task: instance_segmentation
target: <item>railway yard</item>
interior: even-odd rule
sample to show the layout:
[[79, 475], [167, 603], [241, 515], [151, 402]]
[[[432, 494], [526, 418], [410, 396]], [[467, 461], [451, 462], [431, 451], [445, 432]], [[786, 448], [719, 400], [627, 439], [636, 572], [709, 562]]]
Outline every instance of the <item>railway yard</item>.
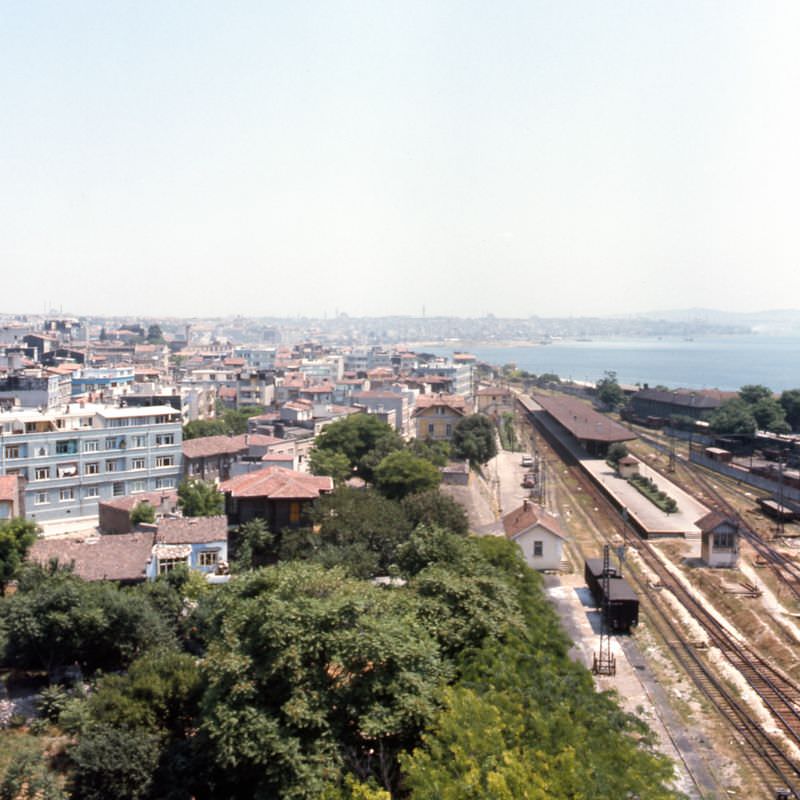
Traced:
[[[629, 450], [650, 474], [674, 493], [689, 515], [710, 511], [738, 525], [738, 565], [734, 568], [710, 568], [701, 557], [701, 534], [684, 520], [681, 525], [652, 523], [659, 530], [648, 531], [652, 513], [636, 513], [605, 478], [596, 453], [590, 457], [572, 436], [545, 420], [534, 399], [520, 396], [520, 432], [541, 465], [538, 498], [547, 509], [559, 515], [570, 536], [565, 552], [571, 568], [559, 578], [547, 577], [550, 592], [576, 644], [576, 656], [591, 664], [589, 649], [599, 646], [599, 617], [582, 578], [585, 559], [602, 557], [603, 545], [612, 545], [613, 558], [640, 601], [639, 623], [631, 635], [612, 635], [612, 646], [620, 667], [614, 676], [597, 676], [599, 688], [616, 689], [629, 704], [644, 692], [654, 709], [651, 725], [680, 767], [680, 789], [693, 798], [731, 797], [800, 798], [800, 545], [800, 527], [792, 522], [776, 530], [776, 523], [763, 515], [756, 502], [767, 494], [689, 462], [687, 445], [671, 441], [660, 432], [628, 426], [639, 437], [626, 442]], [[586, 609], [581, 620], [565, 601], [572, 593]], [[620, 564], [615, 553], [621, 548], [625, 560]]]

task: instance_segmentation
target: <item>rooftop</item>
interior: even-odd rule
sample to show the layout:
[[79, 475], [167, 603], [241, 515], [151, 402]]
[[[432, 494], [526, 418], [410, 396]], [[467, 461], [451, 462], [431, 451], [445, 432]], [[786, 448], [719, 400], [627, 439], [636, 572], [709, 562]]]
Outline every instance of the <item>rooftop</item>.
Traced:
[[333, 479], [326, 476], [314, 476], [292, 470], [276, 467], [268, 467], [264, 469], [236, 476], [221, 484], [220, 489], [235, 498], [247, 498], [264, 497], [272, 499], [315, 499], [322, 493], [333, 491]]
[[557, 518], [539, 506], [529, 501], [525, 501], [522, 505], [505, 515], [502, 519], [503, 528], [507, 538], [512, 539], [526, 530], [537, 525], [547, 530], [560, 538], [565, 538]]
[[626, 441], [636, 439], [637, 435], [613, 420], [599, 413], [586, 403], [576, 398], [569, 396], [553, 396], [537, 394], [531, 397], [553, 418], [579, 440], [589, 440], [607, 442]]
[[167, 518], [159, 521], [156, 537], [156, 542], [162, 544], [199, 544], [223, 541], [227, 541], [228, 531], [228, 521], [226, 515], [207, 517], [195, 517]]

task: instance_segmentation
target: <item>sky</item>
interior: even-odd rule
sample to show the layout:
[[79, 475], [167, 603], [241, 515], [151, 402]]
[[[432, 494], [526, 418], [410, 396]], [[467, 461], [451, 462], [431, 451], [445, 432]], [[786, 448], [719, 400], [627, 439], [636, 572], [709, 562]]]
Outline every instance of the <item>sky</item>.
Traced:
[[800, 146], [800, 4], [793, 0], [669, 0], [444, 2], [439, 0], [286, 2], [120, 2], [4, 0], [0, 13], [0, 312], [40, 312], [51, 307], [77, 314], [188, 316], [458, 315], [537, 316], [602, 315], [698, 306], [744, 311], [800, 306]]

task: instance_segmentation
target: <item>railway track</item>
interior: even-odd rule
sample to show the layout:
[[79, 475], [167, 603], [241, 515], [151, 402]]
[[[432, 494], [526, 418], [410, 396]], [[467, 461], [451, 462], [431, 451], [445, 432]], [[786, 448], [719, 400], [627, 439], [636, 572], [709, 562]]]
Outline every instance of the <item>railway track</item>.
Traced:
[[[763, 561], [771, 570], [781, 584], [785, 586], [795, 600], [800, 604], [800, 565], [773, 547], [750, 525], [741, 516], [711, 483], [701, 469], [682, 456], [676, 456], [676, 461], [689, 476], [690, 480], [678, 478], [675, 482], [713, 509], [736, 520], [741, 534], [749, 543]], [[666, 451], [665, 446], [651, 437], [638, 433], [641, 439], [662, 452]], [[702, 490], [702, 495], [698, 494], [698, 485]]]
[[[640, 576], [635, 576], [634, 581], [651, 612], [648, 616], [657, 627], [662, 638], [688, 675], [734, 730], [743, 753], [774, 797], [778, 789], [788, 789], [793, 797], [800, 798], [800, 768], [784, 751], [775, 738], [754, 720], [751, 709], [735, 697], [715, 672], [698, 653], [695, 645], [675, 622], [665, 603], [656, 602], [653, 591]], [[636, 550], [650, 571], [657, 576], [660, 587], [668, 589], [700, 625], [710, 641], [740, 673], [770, 711], [779, 726], [790, 740], [800, 745], [800, 687], [732, 635], [685, 587], [666, 567], [647, 541], [635, 537]], [[620, 517], [609, 500], [567, 451], [553, 442], [547, 432], [539, 430], [542, 437], [565, 465], [584, 491], [613, 523], [615, 531]]]

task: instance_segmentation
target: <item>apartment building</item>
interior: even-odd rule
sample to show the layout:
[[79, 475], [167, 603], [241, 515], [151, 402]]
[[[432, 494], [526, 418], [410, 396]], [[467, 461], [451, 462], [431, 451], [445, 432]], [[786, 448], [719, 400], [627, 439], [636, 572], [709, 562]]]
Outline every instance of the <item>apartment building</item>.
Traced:
[[182, 435], [180, 412], [169, 406], [162, 405], [139, 408], [74, 403], [59, 409], [14, 409], [0, 412], [0, 475], [17, 475], [22, 483], [26, 518], [44, 522], [97, 515], [99, 501], [127, 495], [177, 487], [180, 478]]

